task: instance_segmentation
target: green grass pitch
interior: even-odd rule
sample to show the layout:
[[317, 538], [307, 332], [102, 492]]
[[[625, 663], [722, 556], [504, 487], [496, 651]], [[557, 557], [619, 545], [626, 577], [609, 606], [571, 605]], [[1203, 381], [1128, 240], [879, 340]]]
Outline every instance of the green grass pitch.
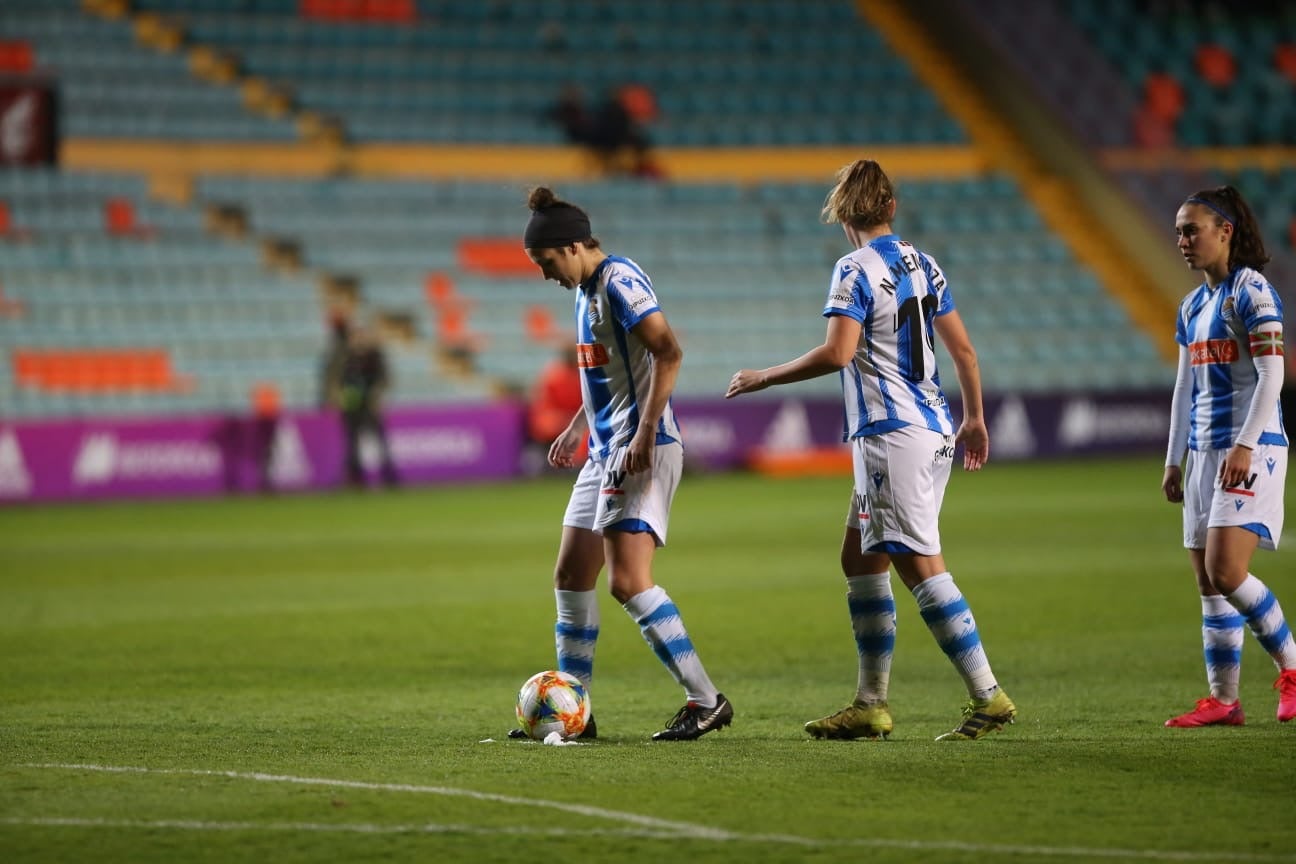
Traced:
[[[1017, 724], [978, 743], [933, 742], [956, 723], [965, 692], [896, 579], [899, 627], [890, 698], [897, 728], [889, 742], [826, 742], [807, 739], [801, 723], [842, 706], [854, 693], [855, 661], [837, 558], [849, 479], [774, 480], [746, 475], [685, 477], [654, 575], [677, 601], [709, 673], [738, 709], [734, 726], [691, 743], [659, 744], [647, 740], [681, 705], [683, 696], [601, 584], [602, 624], [593, 691], [601, 738], [588, 746], [553, 747], [506, 741], [516, 689], [530, 674], [553, 666], [551, 571], [569, 480], [269, 498], [0, 510], [0, 854], [4, 862], [107, 861], [722, 861], [1015, 862], [1044, 861], [1296, 861], [1296, 725], [1275, 722], [1274, 666], [1248, 635], [1241, 682], [1247, 727], [1167, 731], [1161, 723], [1204, 694], [1198, 601], [1181, 542], [1178, 510], [1161, 500], [1157, 458], [1046, 464], [1000, 464], [952, 478], [943, 513], [945, 557], [976, 615], [993, 669], [1021, 709]], [[1253, 568], [1296, 616], [1296, 552], [1258, 553]]]

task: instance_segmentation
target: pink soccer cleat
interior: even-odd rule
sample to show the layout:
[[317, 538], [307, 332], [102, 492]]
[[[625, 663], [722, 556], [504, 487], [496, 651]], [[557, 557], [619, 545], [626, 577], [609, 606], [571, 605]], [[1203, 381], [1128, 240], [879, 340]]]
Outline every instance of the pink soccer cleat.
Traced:
[[[1190, 728], [1215, 725], [1240, 726], [1245, 724], [1245, 717], [1240, 700], [1231, 704], [1225, 704], [1211, 696], [1197, 701], [1195, 708], [1187, 713], [1171, 718], [1164, 723], [1165, 727], [1180, 728]], [[1289, 686], [1292, 694], [1291, 699], [1292, 716], [1296, 716], [1296, 675], [1293, 675]]]
[[1277, 709], [1277, 719], [1281, 722], [1287, 722], [1296, 717], [1296, 668], [1282, 670], [1273, 687], [1279, 691], [1279, 701]]

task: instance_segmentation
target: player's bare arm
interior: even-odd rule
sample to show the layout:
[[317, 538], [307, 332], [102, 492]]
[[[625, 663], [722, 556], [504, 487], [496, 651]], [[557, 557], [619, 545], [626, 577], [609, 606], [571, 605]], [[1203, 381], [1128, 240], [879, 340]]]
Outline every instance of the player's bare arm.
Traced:
[[548, 455], [548, 461], [553, 467], [566, 468], [575, 467], [575, 455], [578, 451], [582, 441], [588, 433], [588, 423], [583, 407], [577, 411], [568, 425], [551, 445]]
[[955, 374], [960, 386], [963, 416], [962, 422], [955, 436], [956, 442], [964, 444], [964, 469], [971, 471], [979, 470], [989, 459], [989, 438], [984, 416], [981, 382], [976, 351], [958, 312], [952, 311], [934, 318], [934, 329], [955, 365]]
[[725, 398], [732, 398], [740, 394], [760, 391], [770, 386], [807, 380], [838, 371], [850, 363], [858, 347], [861, 324], [852, 318], [842, 315], [833, 315], [829, 320], [824, 343], [789, 362], [761, 370], [743, 369], [734, 374], [725, 393]]
[[646, 316], [633, 328], [633, 332], [653, 358], [653, 362], [648, 396], [644, 403], [638, 425], [627, 449], [625, 468], [631, 475], [651, 468], [657, 428], [675, 385], [682, 362], [683, 352], [663, 313], [657, 311]]

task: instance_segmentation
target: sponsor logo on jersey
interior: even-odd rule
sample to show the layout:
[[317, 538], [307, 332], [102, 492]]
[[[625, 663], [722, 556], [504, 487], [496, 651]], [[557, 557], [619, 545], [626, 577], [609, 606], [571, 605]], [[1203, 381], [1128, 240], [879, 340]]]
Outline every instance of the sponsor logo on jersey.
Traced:
[[1211, 339], [1190, 343], [1189, 348], [1191, 362], [1193, 366], [1232, 363], [1238, 360], [1240, 355], [1237, 343], [1230, 339]]
[[579, 343], [577, 347], [577, 363], [580, 368], [594, 368], [606, 365], [610, 359], [606, 348], [600, 343]]

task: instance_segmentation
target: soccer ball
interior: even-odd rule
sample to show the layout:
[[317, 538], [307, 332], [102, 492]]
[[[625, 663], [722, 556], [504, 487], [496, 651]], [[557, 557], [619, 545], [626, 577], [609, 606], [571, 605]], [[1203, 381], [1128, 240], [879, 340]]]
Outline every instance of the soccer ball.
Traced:
[[516, 716], [521, 728], [531, 739], [542, 740], [555, 731], [564, 739], [574, 738], [583, 731], [590, 717], [590, 702], [586, 688], [574, 675], [551, 670], [538, 673], [527, 680], [520, 689], [516, 703]]

